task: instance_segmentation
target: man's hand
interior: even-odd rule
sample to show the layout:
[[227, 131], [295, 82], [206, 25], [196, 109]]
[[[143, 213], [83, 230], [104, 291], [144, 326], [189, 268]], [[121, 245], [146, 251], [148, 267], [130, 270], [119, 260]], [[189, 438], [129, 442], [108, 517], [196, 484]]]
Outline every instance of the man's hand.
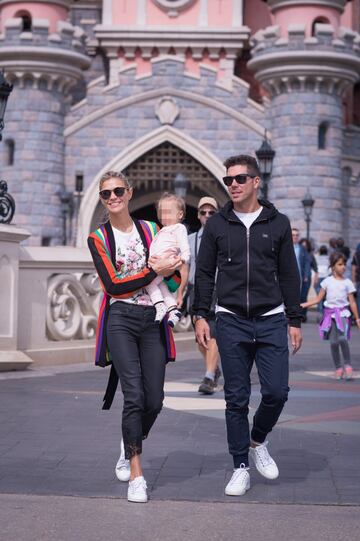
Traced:
[[299, 328], [289, 326], [288, 332], [290, 337], [291, 345], [293, 349], [292, 353], [294, 354], [300, 349], [302, 342], [302, 340], [301, 329]]
[[158, 256], [153, 256], [148, 259], [148, 264], [158, 275], [163, 276], [169, 276], [173, 274], [177, 270], [181, 267], [182, 263], [181, 258], [177, 256], [173, 258], [165, 260]]
[[208, 343], [211, 337], [210, 336], [210, 328], [206, 320], [207, 319], [199, 319], [195, 321], [195, 332], [196, 340], [198, 344], [206, 349], [208, 349]]

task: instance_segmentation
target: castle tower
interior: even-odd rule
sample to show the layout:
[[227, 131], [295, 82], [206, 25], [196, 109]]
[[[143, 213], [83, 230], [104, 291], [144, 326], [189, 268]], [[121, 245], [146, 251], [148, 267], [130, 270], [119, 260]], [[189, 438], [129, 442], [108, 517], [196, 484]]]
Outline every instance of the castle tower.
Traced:
[[[293, 225], [298, 227], [305, 235], [304, 214], [301, 201], [308, 189], [315, 201], [311, 227], [311, 236], [318, 244], [327, 242], [330, 237], [343, 235], [349, 240], [346, 219], [348, 209], [344, 209], [344, 190], [341, 167], [341, 159], [343, 143], [343, 95], [357, 81], [360, 68], [360, 36], [351, 30], [341, 27], [341, 17], [347, 2], [343, 0], [318, 1], [280, 0], [267, 0], [274, 20], [274, 25], [258, 32], [254, 37], [253, 58], [247, 65], [255, 72], [257, 78], [270, 95], [271, 100], [268, 111], [271, 121], [272, 145], [276, 152], [273, 174], [270, 186], [270, 197], [291, 219]], [[359, 230], [360, 223], [351, 225]]]
[[71, 89], [82, 80], [82, 71], [88, 67], [89, 61], [84, 53], [83, 30], [68, 23], [70, 0], [28, 1], [0, 0], [1, 27], [0, 44], [0, 69], [4, 70], [8, 81], [15, 85], [6, 112], [6, 130], [2, 147], [2, 175], [8, 182], [9, 190], [16, 200], [16, 212], [14, 222], [27, 228], [33, 233], [29, 243], [36, 245], [59, 244], [63, 238], [63, 217], [59, 193], [64, 187], [64, 115], [71, 101]]

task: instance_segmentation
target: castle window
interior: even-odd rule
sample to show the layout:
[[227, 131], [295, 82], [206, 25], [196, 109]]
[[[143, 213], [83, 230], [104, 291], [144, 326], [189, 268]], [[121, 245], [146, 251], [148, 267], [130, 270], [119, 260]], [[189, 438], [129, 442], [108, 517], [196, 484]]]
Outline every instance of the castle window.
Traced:
[[18, 17], [22, 19], [22, 31], [25, 32], [30, 32], [32, 29], [32, 18], [30, 13], [22, 10], [22, 11], [17, 12], [14, 17]]
[[5, 151], [5, 166], [12, 166], [14, 163], [15, 145], [15, 141], [12, 139], [7, 139], [4, 141]]
[[312, 26], [311, 36], [315, 36], [315, 30], [316, 24], [330, 24], [330, 20], [325, 17], [321, 16], [322, 17], [318, 17], [313, 21]]
[[354, 125], [359, 126], [360, 126], [360, 82], [359, 82], [354, 85], [353, 92], [353, 115], [352, 121]]
[[319, 125], [318, 132], [318, 149], [321, 150], [326, 149], [327, 145], [327, 136], [328, 128], [329, 126], [327, 122], [323, 122]]

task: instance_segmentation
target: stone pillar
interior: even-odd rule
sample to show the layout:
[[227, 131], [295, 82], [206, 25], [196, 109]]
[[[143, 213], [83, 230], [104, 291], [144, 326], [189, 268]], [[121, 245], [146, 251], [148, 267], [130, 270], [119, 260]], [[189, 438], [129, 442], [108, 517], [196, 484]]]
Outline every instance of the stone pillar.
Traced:
[[271, 121], [272, 145], [276, 153], [272, 178], [270, 184], [270, 198], [291, 220], [293, 225], [299, 228], [304, 237], [306, 232], [303, 208], [301, 201], [308, 189], [315, 201], [312, 218], [310, 235], [318, 244], [328, 242], [330, 237], [344, 235], [342, 213], [343, 194], [341, 162], [343, 139], [343, 123], [342, 98], [346, 89], [356, 81], [360, 67], [359, 48], [358, 44], [360, 37], [350, 30], [340, 29], [336, 36], [331, 25], [317, 24], [314, 37], [307, 37], [305, 24], [290, 24], [284, 38], [284, 30], [275, 25], [259, 32], [254, 39], [253, 59], [248, 64], [255, 72], [257, 78], [270, 94], [271, 104], [268, 110]]
[[26, 355], [17, 349], [18, 345], [18, 313], [19, 271], [19, 243], [28, 238], [30, 234], [27, 230], [16, 227], [12, 225], [0, 225], [0, 308], [0, 371], [19, 370], [23, 369], [30, 365], [33, 361]]

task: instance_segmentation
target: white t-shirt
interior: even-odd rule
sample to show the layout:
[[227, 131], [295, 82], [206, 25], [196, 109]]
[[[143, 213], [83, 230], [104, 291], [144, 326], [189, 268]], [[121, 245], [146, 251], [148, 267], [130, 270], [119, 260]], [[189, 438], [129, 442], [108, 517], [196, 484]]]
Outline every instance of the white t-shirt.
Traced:
[[[146, 257], [144, 247], [140, 235], [134, 223], [131, 233], [125, 233], [113, 227], [112, 228], [115, 240], [116, 252], [115, 250], [116, 268], [119, 274], [124, 278], [137, 274], [145, 267], [146, 261]], [[145, 289], [144, 288], [135, 292], [133, 296], [128, 298], [118, 299], [110, 298], [110, 304], [118, 301], [148, 306], [152, 306], [152, 303]]]
[[[263, 208], [261, 205], [256, 211], [249, 213], [243, 213], [233, 210], [234, 213], [240, 221], [244, 224], [248, 231], [253, 223], [260, 215]], [[274, 308], [264, 314], [260, 314], [263, 316], [268, 316], [280, 313], [284, 313], [284, 303]], [[233, 314], [235, 313], [221, 306], [217, 305], [216, 308], [216, 312], [225, 312]]]
[[[346, 307], [349, 305], [348, 294], [353, 293], [357, 290], [356, 289], [353, 283], [350, 279], [337, 279], [332, 276], [329, 276], [320, 283], [320, 287], [325, 290], [326, 294], [326, 298], [324, 302], [324, 306], [330, 308], [335, 308]], [[350, 317], [351, 313], [348, 308], [346, 308], [340, 312], [341, 317]], [[335, 319], [335, 313], [331, 316]]]

